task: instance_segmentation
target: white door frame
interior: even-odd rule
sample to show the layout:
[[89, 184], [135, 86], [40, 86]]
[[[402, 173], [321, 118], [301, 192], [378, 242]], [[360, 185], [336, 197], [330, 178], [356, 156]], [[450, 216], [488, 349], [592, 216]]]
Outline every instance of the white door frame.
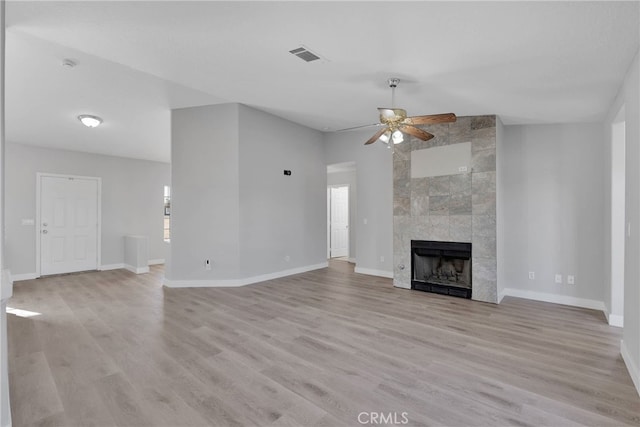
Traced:
[[327, 258], [329, 259], [332, 257], [331, 252], [331, 199], [332, 201], [331, 192], [331, 188], [338, 188], [347, 187], [347, 196], [348, 200], [347, 207], [348, 211], [347, 220], [347, 258], [351, 258], [351, 237], [350, 233], [351, 227], [351, 192], [351, 188], [350, 184], [332, 184], [327, 186], [327, 195], [328, 199], [327, 208], [328, 206], [327, 213]]
[[41, 181], [43, 177], [65, 178], [72, 179], [95, 180], [97, 184], [97, 253], [96, 268], [100, 271], [101, 261], [101, 177], [95, 177], [72, 175], [48, 173], [36, 172], [36, 224], [35, 228], [36, 250], [36, 277], [41, 277], [41, 235], [42, 231], [41, 210]]

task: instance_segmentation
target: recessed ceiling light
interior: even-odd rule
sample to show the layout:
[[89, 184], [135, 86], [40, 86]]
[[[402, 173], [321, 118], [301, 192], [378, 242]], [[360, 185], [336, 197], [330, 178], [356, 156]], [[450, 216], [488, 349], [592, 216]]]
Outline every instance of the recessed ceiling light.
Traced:
[[99, 117], [91, 115], [79, 115], [78, 118], [85, 126], [92, 128], [94, 128], [98, 126], [102, 123], [102, 119]]

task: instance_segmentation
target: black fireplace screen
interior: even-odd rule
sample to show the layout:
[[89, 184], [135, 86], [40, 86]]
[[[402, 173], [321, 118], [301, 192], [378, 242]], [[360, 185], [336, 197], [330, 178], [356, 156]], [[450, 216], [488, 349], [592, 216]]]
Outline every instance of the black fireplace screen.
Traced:
[[472, 286], [471, 263], [471, 243], [424, 241], [412, 241], [412, 289], [420, 290], [470, 298]]

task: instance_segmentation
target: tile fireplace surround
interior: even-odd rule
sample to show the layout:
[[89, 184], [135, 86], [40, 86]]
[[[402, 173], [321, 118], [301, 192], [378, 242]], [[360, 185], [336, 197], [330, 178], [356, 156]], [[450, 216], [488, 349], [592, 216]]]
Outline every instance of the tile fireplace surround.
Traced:
[[[436, 136], [429, 141], [424, 142], [414, 138], [395, 146], [393, 161], [394, 215], [394, 285], [403, 288], [411, 288], [411, 240], [426, 240], [452, 242], [472, 242], [472, 299], [493, 303], [497, 303], [496, 220], [496, 116], [459, 117], [455, 123], [426, 126], [422, 128]], [[411, 152], [423, 149], [471, 141], [471, 161], [469, 172], [435, 177], [411, 178]]]

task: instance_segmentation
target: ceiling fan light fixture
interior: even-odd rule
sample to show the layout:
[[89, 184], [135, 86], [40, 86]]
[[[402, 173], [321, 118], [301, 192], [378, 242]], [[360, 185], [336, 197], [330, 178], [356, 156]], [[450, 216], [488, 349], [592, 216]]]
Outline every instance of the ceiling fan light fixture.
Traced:
[[395, 90], [400, 80], [396, 78], [390, 78], [388, 82], [392, 92], [392, 104], [391, 108], [378, 108], [379, 113], [380, 123], [367, 126], [361, 126], [342, 130], [348, 130], [359, 129], [364, 127], [381, 126], [386, 126], [379, 130], [364, 143], [369, 146], [378, 140], [389, 146], [404, 142], [404, 133], [423, 141], [427, 141], [435, 137], [434, 135], [416, 126], [419, 125], [431, 125], [455, 122], [457, 118], [454, 113], [437, 114], [433, 115], [407, 116], [406, 110], [395, 107]]
[[102, 119], [100, 117], [91, 115], [79, 115], [78, 118], [85, 126], [92, 128], [94, 128], [98, 126], [102, 123]]
[[392, 134], [392, 140], [394, 144], [398, 144], [403, 142], [404, 140], [404, 138], [402, 132], [399, 130], [395, 130]]
[[388, 131], [386, 132], [380, 136], [379, 140], [380, 140], [385, 144], [389, 142], [390, 136], [390, 132]]

